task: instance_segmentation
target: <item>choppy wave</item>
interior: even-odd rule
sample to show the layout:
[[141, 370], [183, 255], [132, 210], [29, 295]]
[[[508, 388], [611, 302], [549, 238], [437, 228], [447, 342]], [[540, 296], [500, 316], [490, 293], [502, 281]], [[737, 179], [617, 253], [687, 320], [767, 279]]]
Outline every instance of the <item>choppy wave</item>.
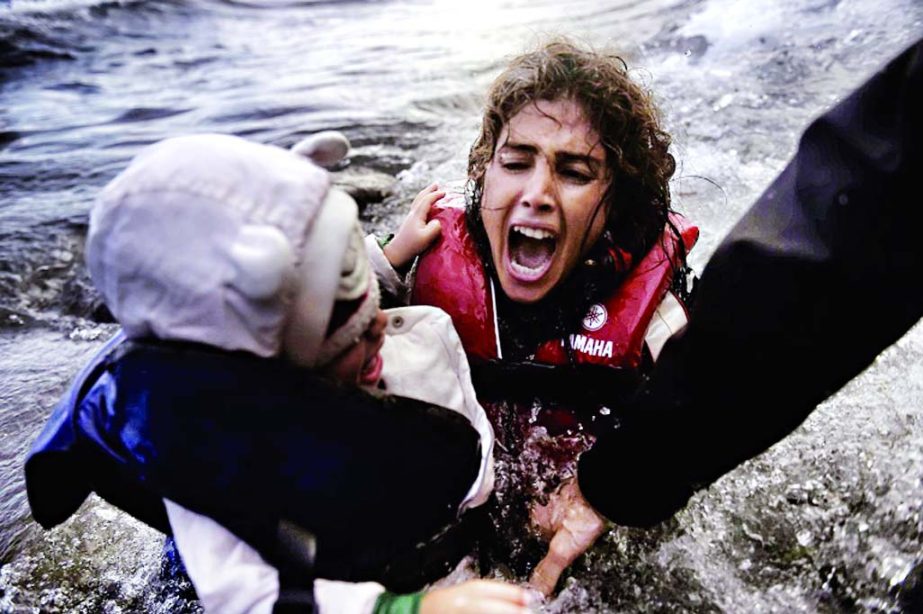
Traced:
[[28, 65], [41, 60], [71, 60], [75, 58], [73, 48], [76, 46], [73, 41], [67, 41], [36, 28], [31, 28], [27, 26], [0, 24], [0, 68], [14, 68]]
[[92, 2], [77, 1], [36, 0], [13, 1], [5, 8], [0, 6], [0, 72], [48, 61], [73, 61], [86, 54], [94, 52], [101, 37], [113, 34], [107, 23], [108, 19], [120, 13], [163, 10], [163, 5], [169, 4], [169, 0], [160, 0], [150, 3], [143, 0], [124, 1], [100, 0]]
[[[0, 0], [0, 491], [10, 495], [0, 507], [0, 609], [169, 611], [177, 595], [156, 587], [159, 538], [94, 499], [68, 526], [47, 535], [30, 523], [22, 496], [21, 457], [54, 400], [82, 361], [113, 328], [82, 266], [87, 209], [98, 191], [142, 146], [168, 136], [197, 131], [229, 132], [286, 147], [316, 129], [341, 129], [353, 142], [352, 162], [340, 175], [344, 182], [374, 179], [362, 218], [374, 230], [393, 230], [410, 196], [430, 181], [462, 178], [467, 152], [477, 128], [482, 92], [507, 57], [548, 34], [561, 33], [621, 51], [637, 78], [654, 90], [672, 135], [679, 168], [673, 187], [674, 203], [701, 225], [702, 237], [691, 257], [699, 269], [721, 236], [785, 163], [806, 123], [923, 32], [923, 5], [917, 0], [756, 0], [747, 3], [728, 0], [519, 0], [503, 3], [484, 0], [276, 1], [238, 0]], [[919, 482], [923, 443], [923, 328], [917, 327], [868, 372], [823, 407], [795, 435], [702, 493], [675, 520], [651, 531], [614, 530], [576, 566], [561, 595], [546, 611], [855, 611], [911, 611], [923, 587], [923, 490]], [[500, 566], [481, 573], [504, 575]]]
[[43, 227], [42, 244], [36, 244], [34, 230], [29, 233], [0, 233], [0, 265], [0, 328], [16, 328], [33, 324], [38, 319], [53, 323], [69, 316], [100, 322], [111, 322], [112, 318], [89, 279], [83, 264], [83, 247], [86, 230], [85, 224], [73, 222]]

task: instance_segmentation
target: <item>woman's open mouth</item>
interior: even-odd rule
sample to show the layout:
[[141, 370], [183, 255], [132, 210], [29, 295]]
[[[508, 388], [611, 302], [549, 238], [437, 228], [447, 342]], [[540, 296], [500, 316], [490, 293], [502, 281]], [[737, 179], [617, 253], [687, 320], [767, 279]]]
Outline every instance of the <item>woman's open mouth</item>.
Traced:
[[541, 279], [551, 266], [556, 249], [558, 238], [556, 233], [550, 230], [520, 225], [511, 225], [509, 232], [507, 244], [508, 256], [508, 269], [513, 278], [521, 282], [533, 282]]

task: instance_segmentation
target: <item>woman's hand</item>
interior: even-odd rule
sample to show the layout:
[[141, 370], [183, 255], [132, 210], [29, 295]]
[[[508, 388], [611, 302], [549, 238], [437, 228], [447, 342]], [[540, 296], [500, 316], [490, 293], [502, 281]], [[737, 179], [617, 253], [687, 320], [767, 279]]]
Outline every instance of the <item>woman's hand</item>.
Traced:
[[548, 554], [537, 564], [530, 579], [529, 584], [546, 596], [552, 593], [563, 571], [578, 557], [589, 549], [606, 528], [606, 521], [590, 505], [584, 498], [575, 478], [565, 482], [552, 496], [547, 505], [532, 507], [530, 519], [543, 536], [550, 539]]
[[384, 254], [394, 269], [401, 269], [411, 263], [414, 258], [425, 250], [439, 235], [441, 231], [441, 223], [437, 220], [426, 221], [432, 204], [445, 196], [445, 191], [441, 189], [434, 183], [423, 190], [416, 196], [411, 205], [410, 211], [393, 238], [383, 249]]
[[421, 601], [419, 614], [462, 614], [466, 613], [489, 614], [526, 614], [530, 611], [528, 606], [530, 602], [528, 589], [497, 581], [485, 580], [471, 580], [458, 585], [433, 590], [425, 594]]

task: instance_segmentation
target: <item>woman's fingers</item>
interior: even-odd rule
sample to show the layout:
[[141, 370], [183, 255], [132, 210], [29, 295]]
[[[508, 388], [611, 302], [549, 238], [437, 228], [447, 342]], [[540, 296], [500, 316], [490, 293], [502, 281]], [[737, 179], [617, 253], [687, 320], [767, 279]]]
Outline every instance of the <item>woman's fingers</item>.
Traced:
[[605, 520], [600, 516], [596, 512], [583, 497], [576, 480], [572, 480], [565, 483], [554, 493], [546, 506], [532, 509], [532, 521], [546, 534], [552, 534], [548, 552], [535, 568], [529, 583], [546, 596], [552, 593], [561, 575], [570, 564], [592, 546], [605, 529]]
[[554, 498], [543, 505], [533, 502], [530, 508], [530, 520], [533, 526], [538, 532], [543, 539], [550, 541], [553, 537], [561, 523], [560, 517], [560, 506], [555, 504], [558, 502]]
[[580, 550], [575, 544], [568, 530], [562, 528], [552, 539], [549, 545], [549, 551], [536, 567], [529, 581], [530, 585], [546, 596], [552, 593], [562, 573], [584, 550]]
[[590, 509], [590, 514], [581, 513], [579, 518], [572, 516], [565, 520], [561, 527], [550, 541], [548, 552], [535, 568], [530, 579], [529, 584], [546, 596], [552, 593], [562, 573], [580, 556], [587, 551], [605, 530], [605, 522]]

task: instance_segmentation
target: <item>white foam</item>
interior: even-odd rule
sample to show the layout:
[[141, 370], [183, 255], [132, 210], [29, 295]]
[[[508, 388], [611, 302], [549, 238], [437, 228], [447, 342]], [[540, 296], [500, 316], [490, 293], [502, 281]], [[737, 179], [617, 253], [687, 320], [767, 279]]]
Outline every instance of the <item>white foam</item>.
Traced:
[[775, 0], [749, 0], [745, 2], [734, 0], [714, 0], [704, 5], [703, 11], [692, 15], [689, 21], [678, 30], [684, 37], [705, 36], [712, 46], [709, 52], [723, 55], [740, 49], [752, 47], [761, 38], [773, 37], [787, 26], [786, 3]]

